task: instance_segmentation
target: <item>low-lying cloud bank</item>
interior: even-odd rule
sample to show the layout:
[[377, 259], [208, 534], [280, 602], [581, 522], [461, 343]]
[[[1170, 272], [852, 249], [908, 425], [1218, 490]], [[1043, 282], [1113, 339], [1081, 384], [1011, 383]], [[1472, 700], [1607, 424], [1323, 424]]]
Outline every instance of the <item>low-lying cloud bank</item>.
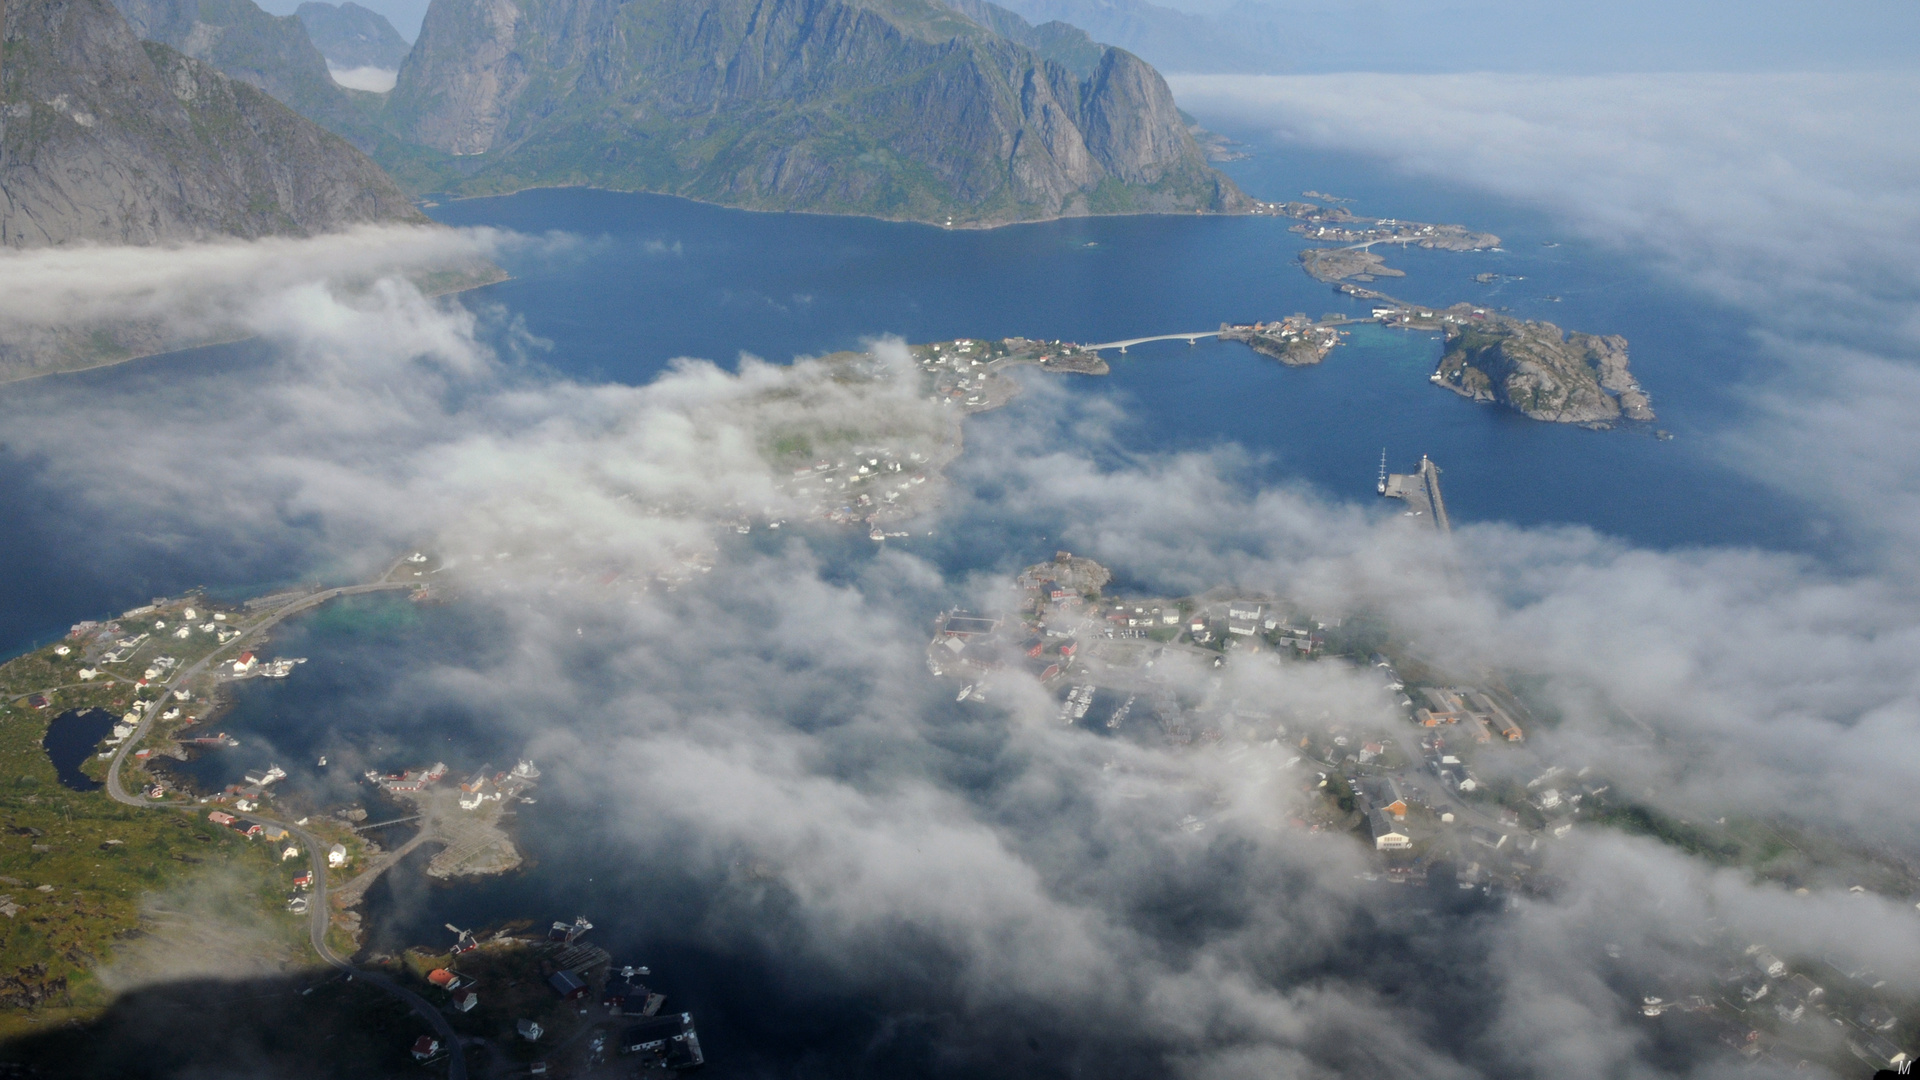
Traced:
[[1904, 117], [1920, 85], [1913, 72], [1836, 74], [1688, 74], [1573, 77], [1490, 75], [1178, 76], [1172, 81], [1184, 108], [1240, 130], [1263, 132], [1285, 143], [1332, 148], [1378, 157], [1383, 167], [1540, 206], [1569, 231], [1647, 261], [1683, 289], [1701, 291], [1750, 315], [1752, 365], [1738, 388], [1752, 412], [1712, 435], [1729, 464], [1845, 520], [1848, 536], [1879, 559], [1905, 560], [1920, 532], [1920, 476], [1906, 466], [1915, 447], [1909, 418], [1920, 405], [1920, 130]]
[[556, 238], [539, 241], [487, 229], [368, 225], [318, 237], [117, 248], [84, 245], [0, 253], [0, 383], [63, 371], [96, 367], [168, 351], [244, 339], [281, 324], [276, 308], [291, 294], [319, 285], [349, 296], [396, 275], [429, 292], [445, 292], [487, 283], [502, 276], [492, 260], [504, 250], [536, 243], [563, 247], [568, 241]]
[[1920, 73], [1840, 74], [1692, 74], [1571, 77], [1508, 75], [1177, 76], [1172, 82], [1184, 107], [1293, 141], [1379, 156], [1388, 167], [1542, 206], [1594, 241], [1663, 261], [1688, 283], [1769, 315], [1770, 327], [1822, 330], [1837, 317], [1888, 326], [1908, 345], [1920, 341], [1920, 318], [1910, 304], [1920, 284], [1920, 133], [1902, 119], [1920, 88]]
[[[366, 280], [367, 256], [299, 246], [177, 252], [199, 282], [266, 283], [237, 308], [271, 347], [257, 368], [101, 385], [26, 383], [0, 400], [0, 423], [33, 491], [76, 513], [56, 538], [110, 569], [125, 546], [190, 547], [305, 568], [379, 565], [405, 545], [454, 554], [473, 604], [496, 607], [509, 644], [483, 664], [446, 663], [418, 675], [421, 688], [466, 703], [524, 742], [552, 777], [542, 797], [574, 814], [573, 844], [629, 883], [638, 920], [689, 917], [651, 932], [775, 967], [761, 1021], [733, 1017], [738, 1031], [803, 1027], [822, 997], [864, 1003], [855, 1046], [822, 1038], [835, 1073], [878, 1075], [900, 1045], [926, 1074], [1139, 1076], [1675, 1074], [1724, 1068], [1715, 1032], [1651, 1038], [1637, 998], [1711, 977], [1712, 940], [1878, 968], [1901, 992], [1919, 992], [1920, 928], [1906, 902], [1847, 898], [1839, 871], [1808, 870], [1805, 897], [1640, 839], [1581, 829], [1543, 856], [1558, 886], [1502, 905], [1444, 879], [1410, 892], [1361, 880], [1374, 864], [1359, 840], [1289, 826], [1317, 784], [1266, 725], [1374, 725], [1385, 701], [1365, 672], [1245, 657], [1220, 670], [1171, 658], [1162, 675], [1192, 698], [1247, 704], [1252, 718], [1203, 749], [1106, 738], [1063, 725], [1038, 686], [1014, 683], [987, 708], [957, 706], [923, 665], [926, 621], [944, 605], [983, 596], [992, 582], [904, 550], [847, 556], [833, 533], [793, 527], [773, 545], [723, 545], [737, 516], [789, 516], [766, 447], [797, 424], [939, 436], [946, 418], [920, 398], [902, 349], [881, 343], [866, 377], [820, 362], [723, 368], [688, 360], [646, 387], [579, 384], [544, 372], [524, 337], [482, 333], [502, 316], [424, 297], [401, 270]], [[1495, 667], [1544, 675], [1565, 716], [1510, 766], [1591, 765], [1672, 813], [1780, 816], [1865, 843], [1903, 845], [1920, 814], [1900, 793], [1919, 748], [1920, 601], [1893, 573], [1841, 575], [1780, 556], [1734, 551], [1651, 554], [1576, 530], [1463, 527], [1450, 551], [1392, 519], [1290, 490], [1246, 491], [1232, 451], [1120, 459], [1080, 400], [1038, 377], [1028, 404], [1061, 424], [996, 415], [973, 422], [967, 471], [994, 482], [956, 491], [938, 523], [1037, 522], [1074, 549], [1177, 592], [1224, 584], [1294, 595], [1317, 611], [1382, 613], [1410, 649], [1459, 672]], [[143, 253], [71, 252], [42, 302], [76, 312], [154, 301], [185, 284]], [[1049, 553], [1005, 552], [1006, 571]]]

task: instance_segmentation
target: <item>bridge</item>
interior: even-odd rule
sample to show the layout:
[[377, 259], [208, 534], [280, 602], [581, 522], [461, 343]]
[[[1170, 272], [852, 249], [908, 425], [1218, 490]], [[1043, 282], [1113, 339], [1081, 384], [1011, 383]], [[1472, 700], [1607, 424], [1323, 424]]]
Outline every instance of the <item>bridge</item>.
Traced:
[[1184, 340], [1191, 344], [1195, 344], [1199, 338], [1220, 336], [1221, 331], [1217, 330], [1210, 331], [1166, 334], [1081, 346], [1085, 350], [1096, 351], [1108, 349], [1116, 349], [1123, 353], [1131, 346], [1150, 342], [1166, 340]]

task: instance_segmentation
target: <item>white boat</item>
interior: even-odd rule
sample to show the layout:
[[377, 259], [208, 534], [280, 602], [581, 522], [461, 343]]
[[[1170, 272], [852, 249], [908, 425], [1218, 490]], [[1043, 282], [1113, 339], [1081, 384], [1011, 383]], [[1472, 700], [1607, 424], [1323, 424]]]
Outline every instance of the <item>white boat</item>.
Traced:
[[319, 757], [317, 763], [317, 767], [325, 767], [327, 764], [327, 758], [324, 754]]
[[974, 688], [974, 684], [968, 684], [956, 697], [956, 701], [965, 701], [973, 694]]

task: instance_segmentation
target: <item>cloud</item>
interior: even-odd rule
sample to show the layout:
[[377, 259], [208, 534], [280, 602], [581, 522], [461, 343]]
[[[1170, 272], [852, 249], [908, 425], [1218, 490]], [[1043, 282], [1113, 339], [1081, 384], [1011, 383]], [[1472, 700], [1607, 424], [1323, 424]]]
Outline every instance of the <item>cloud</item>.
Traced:
[[1498, 75], [1178, 76], [1173, 83], [1184, 106], [1304, 144], [1378, 155], [1402, 173], [1447, 180], [1543, 207], [1596, 242], [1663, 262], [1676, 279], [1768, 315], [1771, 328], [1828, 328], [1837, 314], [1858, 331], [1893, 321], [1899, 342], [1920, 342], [1920, 325], [1908, 302], [1920, 287], [1920, 138], [1900, 115], [1920, 86], [1920, 75], [1905, 73], [1694, 74], [1569, 77]]
[[1173, 80], [1184, 107], [1292, 145], [1333, 148], [1375, 157], [1393, 171], [1484, 191], [1539, 207], [1567, 230], [1649, 266], [1679, 289], [1734, 309], [1748, 320], [1747, 361], [1727, 391], [1742, 407], [1703, 432], [1728, 465], [1842, 520], [1843, 544], [1900, 560], [1920, 533], [1920, 484], [1904, 463], [1912, 457], [1909, 417], [1920, 405], [1913, 374], [1920, 349], [1920, 136], [1900, 112], [1920, 87], [1911, 71], [1843, 74], [1689, 74], [1564, 77], [1508, 75], [1247, 77], [1183, 76]]
[[278, 238], [147, 247], [76, 246], [7, 252], [0, 259], [0, 318], [9, 326], [55, 326], [108, 319], [164, 317], [187, 324], [215, 317], [244, 317], [261, 298], [273, 300], [289, 289], [326, 281], [346, 287], [446, 263], [488, 257], [515, 238], [489, 229], [449, 229], [431, 226], [368, 225], [314, 238]]
[[[500, 741], [525, 745], [551, 777], [540, 795], [572, 825], [549, 859], [589, 858], [677, 940], [776, 967], [768, 1023], [804, 1025], [824, 994], [888, 1017], [834, 1064], [856, 1072], [876, 1045], [915, 1046], [926, 1071], [1223, 1077], [1381, 1072], [1451, 1078], [1554, 1067], [1591, 1072], [1685, 1072], [1655, 1051], [1634, 1008], [1644, 986], [1715, 987], [1715, 963], [1755, 942], [1788, 956], [1904, 960], [1917, 952], [1910, 911], [1843, 895], [1864, 854], [1920, 824], [1898, 794], [1912, 746], [1915, 603], [1895, 575], [1752, 551], [1647, 552], [1580, 530], [1463, 526], [1450, 548], [1390, 517], [1290, 488], [1253, 489], [1242, 451], [1125, 456], [1102, 434], [1122, 417], [1036, 376], [1022, 408], [973, 420], [937, 532], [983, 548], [1027, 524], [1153, 588], [1182, 593], [1222, 585], [1288, 595], [1322, 616], [1381, 615], [1408, 649], [1447, 671], [1536, 673], [1563, 716], [1520, 750], [1485, 755], [1489, 777], [1586, 764], [1668, 813], [1780, 816], [1853, 844], [1769, 879], [1703, 866], [1649, 840], [1584, 829], [1543, 849], [1544, 887], [1498, 900], [1439, 874], [1424, 891], [1364, 880], [1377, 865], [1357, 837], [1290, 825], [1316, 798], [1317, 772], [1288, 761], [1295, 736], [1332, 727], [1415, 740], [1366, 670], [1242, 655], [1223, 668], [1175, 654], [1154, 675], [1218, 740], [1106, 737], [1058, 722], [1058, 703], [1018, 676], [995, 681], [988, 706], [962, 705], [925, 673], [926, 622], [944, 606], [991, 602], [1022, 551], [947, 560], [802, 523], [772, 447], [796, 432], [941, 448], [950, 418], [920, 398], [904, 349], [881, 341], [869, 362], [681, 362], [648, 386], [590, 385], [554, 375], [508, 313], [424, 297], [385, 247], [339, 247], [225, 245], [173, 253], [176, 266], [113, 250], [65, 253], [34, 287], [63, 312], [223, 312], [262, 338], [245, 370], [154, 362], [117, 378], [20, 383], [0, 403], [28, 493], [68, 521], [58, 538], [112, 574], [142, 547], [293, 573], [376, 567], [416, 544], [453, 555], [465, 603], [498, 630], [500, 645], [470, 657], [420, 660], [393, 709], [457, 701]], [[779, 538], [729, 539], [740, 515], [793, 518]], [[1723, 1056], [1708, 1037], [1681, 1041], [1703, 1070]]]
[[369, 66], [342, 69], [329, 66], [329, 73], [335, 83], [346, 88], [381, 93], [392, 91], [397, 81], [398, 70]]

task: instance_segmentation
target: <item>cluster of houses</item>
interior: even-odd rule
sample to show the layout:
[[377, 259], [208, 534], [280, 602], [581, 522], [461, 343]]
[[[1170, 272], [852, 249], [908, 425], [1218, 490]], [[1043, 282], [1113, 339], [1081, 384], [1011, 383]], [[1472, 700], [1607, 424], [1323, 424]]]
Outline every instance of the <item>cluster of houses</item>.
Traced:
[[209, 811], [207, 817], [210, 822], [237, 831], [250, 838], [263, 838], [270, 842], [277, 843], [289, 840], [290, 833], [282, 827], [244, 821], [234, 815], [219, 810]]
[[[1803, 1059], [1806, 1054], [1822, 1055], [1841, 1046], [1872, 1068], [1906, 1073], [1914, 1058], [1896, 1042], [1901, 1018], [1873, 992], [1886, 984], [1872, 969], [1852, 970], [1830, 958], [1793, 965], [1763, 944], [1740, 945], [1725, 941], [1705, 946], [1710, 952], [1693, 958], [1695, 963], [1716, 969], [1709, 986], [1688, 973], [1644, 983], [1638, 1011], [1651, 1020], [1670, 1014], [1695, 1014], [1726, 1046], [1752, 1061], [1807, 1071], [1812, 1063]], [[1846, 989], [1832, 995], [1814, 974], [1823, 971]], [[1606, 945], [1607, 956], [1617, 959], [1624, 954], [1620, 945]]]
[[[594, 925], [582, 915], [571, 922], [555, 921], [543, 941], [533, 946], [553, 1002], [585, 1018], [596, 981], [601, 985], [599, 1000], [607, 1019], [591, 1022], [611, 1026], [617, 1052], [641, 1059], [641, 1063], [687, 1070], [704, 1065], [704, 1056], [691, 1013], [661, 1014], [667, 996], [647, 986], [648, 967], [632, 965], [613, 966], [608, 951], [580, 940]], [[479, 981], [459, 969], [460, 958], [482, 947], [472, 931], [449, 927], [459, 935], [446, 964], [425, 972], [426, 983], [445, 996], [446, 1007], [458, 1013], [471, 1013], [481, 1002]], [[539, 1018], [554, 1019], [548, 1010], [535, 1009], [536, 1016], [517, 1017], [513, 1028], [519, 1038], [529, 1043], [541, 1043], [549, 1029]], [[441, 1049], [436, 1039], [423, 1035], [416, 1042], [413, 1055], [422, 1062], [435, 1058]], [[607, 1044], [606, 1032], [600, 1032], [589, 1045], [589, 1057], [594, 1059]], [[496, 936], [494, 942], [525, 947], [528, 940]], [[533, 1062], [530, 1075], [548, 1075], [548, 1062]]]
[[[921, 452], [899, 453], [889, 447], [863, 447], [851, 449], [851, 459], [821, 460], [794, 468], [787, 486], [791, 495], [814, 505], [813, 513], [837, 524], [864, 520], [872, 524], [878, 540], [890, 535], [874, 523], [882, 511], [895, 507], [928, 481], [923, 468], [930, 459]], [[736, 526], [737, 531], [750, 531], [750, 527]]]
[[513, 770], [489, 773], [484, 765], [460, 785], [461, 794], [458, 805], [464, 810], [476, 810], [489, 801], [500, 802], [510, 798], [520, 798], [524, 801], [532, 800], [521, 794], [538, 779], [541, 773], [531, 760], [520, 760]]

